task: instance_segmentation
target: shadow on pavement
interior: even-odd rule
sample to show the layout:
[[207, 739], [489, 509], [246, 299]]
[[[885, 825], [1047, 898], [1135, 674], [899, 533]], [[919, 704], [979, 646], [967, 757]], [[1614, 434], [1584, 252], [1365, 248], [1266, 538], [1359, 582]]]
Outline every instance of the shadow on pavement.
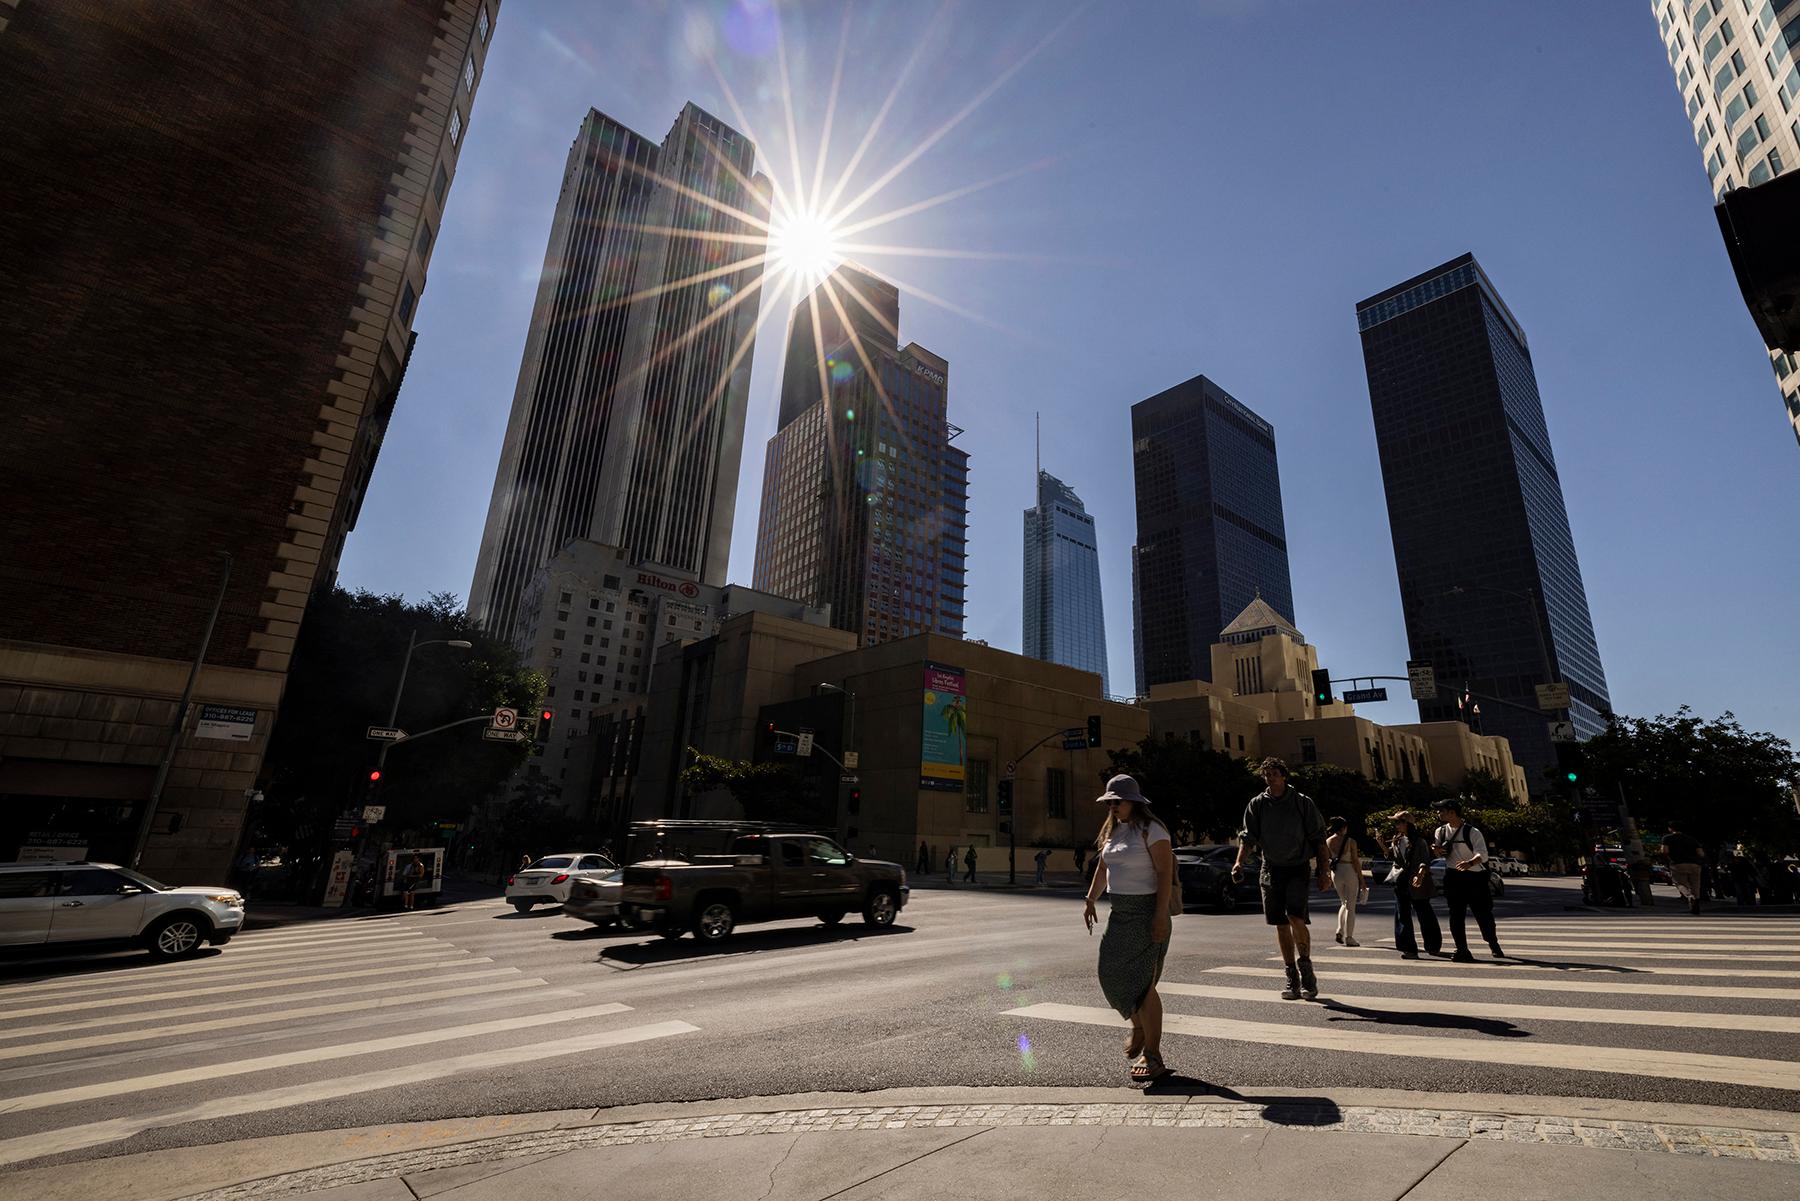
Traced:
[[1502, 963], [1543, 969], [1595, 971], [1622, 974], [1641, 974], [1644, 969], [1610, 964], [1570, 961], [1552, 961], [1519, 957], [1515, 955], [1508, 955]]
[[[0, 953], [0, 984], [13, 983], [20, 984], [74, 979], [89, 976], [133, 971], [170, 962], [154, 958], [140, 948], [124, 947], [115, 948], [88, 946], [70, 947], [66, 949], [33, 946], [25, 949], [9, 949]], [[225, 949], [207, 946], [199, 949], [175, 962], [190, 964], [203, 963], [227, 953]]]
[[[1427, 1011], [1380, 1010], [1350, 1005], [1323, 997], [1320, 1004], [1335, 1015], [1343, 1015], [1377, 1024], [1390, 1024], [1442, 1029], [1466, 1030], [1497, 1037], [1511, 1038], [1530, 1037], [1530, 1033], [1504, 1020], [1444, 1014]], [[1335, 1016], [1331, 1020], [1346, 1020]]]
[[1144, 1089], [1145, 1095], [1166, 1096], [1214, 1097], [1222, 1100], [1261, 1105], [1263, 1120], [1279, 1125], [1301, 1127], [1326, 1127], [1341, 1124], [1344, 1114], [1335, 1102], [1325, 1097], [1292, 1096], [1268, 1097], [1240, 1093], [1224, 1085], [1215, 1085], [1177, 1073], [1171, 1073], [1159, 1082]]
[[515, 909], [511, 912], [497, 914], [490, 920], [509, 922], [522, 920], [527, 921], [536, 920], [551, 916], [563, 916], [561, 905], [548, 905], [533, 908], [529, 910], [521, 911]]
[[609, 947], [600, 952], [597, 963], [628, 970], [648, 966], [700, 959], [728, 958], [795, 948], [814, 948], [866, 939], [884, 938], [912, 933], [914, 928], [898, 924], [888, 927], [846, 924], [842, 926], [824, 926], [736, 933], [723, 945], [705, 945], [687, 938], [676, 940], [661, 938]]

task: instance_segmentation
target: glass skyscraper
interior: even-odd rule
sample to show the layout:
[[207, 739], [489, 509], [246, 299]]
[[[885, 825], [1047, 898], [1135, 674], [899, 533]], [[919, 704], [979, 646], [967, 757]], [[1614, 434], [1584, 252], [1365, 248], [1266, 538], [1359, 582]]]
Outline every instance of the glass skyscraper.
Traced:
[[1132, 406], [1132, 426], [1138, 540], [1134, 552], [1136, 637], [1141, 693], [1158, 684], [1211, 677], [1210, 649], [1227, 623], [1259, 595], [1284, 616], [1294, 612], [1273, 427], [1202, 374]]
[[1440, 688], [1437, 700], [1419, 702], [1421, 721], [1456, 719], [1463, 689], [1503, 702], [1481, 701], [1481, 733], [1505, 736], [1535, 792], [1555, 758], [1546, 723], [1557, 714], [1539, 712], [1534, 686], [1553, 680], [1568, 681], [1571, 697], [1568, 718], [1583, 739], [1601, 731], [1610, 702], [1528, 346], [1523, 331], [1473, 257], [1468, 253], [1358, 303], [1358, 316], [1411, 657], [1433, 663]]
[[1101, 587], [1094, 524], [1079, 497], [1061, 481], [1040, 469], [1037, 473], [1037, 505], [1024, 513], [1023, 654], [1087, 671], [1101, 675], [1103, 692], [1110, 693]]

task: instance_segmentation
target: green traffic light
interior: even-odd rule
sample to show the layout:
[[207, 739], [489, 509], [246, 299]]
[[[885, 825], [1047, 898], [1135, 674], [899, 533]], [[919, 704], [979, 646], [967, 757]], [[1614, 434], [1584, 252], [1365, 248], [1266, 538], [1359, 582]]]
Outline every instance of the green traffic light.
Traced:
[[1572, 771], [1566, 774], [1566, 779], [1571, 783], [1577, 782], [1578, 778], [1578, 774]]

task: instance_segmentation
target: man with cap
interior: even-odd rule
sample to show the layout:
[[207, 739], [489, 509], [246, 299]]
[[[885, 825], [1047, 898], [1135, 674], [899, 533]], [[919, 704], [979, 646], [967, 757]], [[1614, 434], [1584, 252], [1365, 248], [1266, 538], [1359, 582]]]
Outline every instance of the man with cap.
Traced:
[[1243, 879], [1245, 862], [1252, 848], [1260, 849], [1262, 862], [1259, 877], [1265, 921], [1275, 928], [1287, 983], [1280, 995], [1285, 999], [1316, 999], [1319, 989], [1311, 960], [1308, 924], [1309, 882], [1326, 892], [1333, 887], [1330, 861], [1325, 844], [1327, 824], [1312, 799], [1288, 786], [1288, 769], [1282, 760], [1269, 756], [1260, 765], [1267, 788], [1249, 801], [1244, 814], [1242, 839], [1231, 873], [1234, 882]]
[[1496, 960], [1505, 957], [1497, 940], [1492, 907], [1492, 896], [1487, 867], [1487, 850], [1482, 832], [1464, 822], [1459, 801], [1447, 797], [1436, 805], [1442, 823], [1433, 834], [1434, 851], [1446, 859], [1444, 890], [1452, 936], [1456, 947], [1453, 962], [1475, 962], [1466, 942], [1466, 913], [1473, 909], [1480, 930]]
[[[1395, 873], [1393, 885], [1395, 892], [1395, 943], [1403, 959], [1420, 959], [1419, 939], [1423, 940], [1425, 953], [1436, 957], [1441, 951], [1442, 933], [1431, 902], [1433, 891], [1429, 868], [1431, 856], [1426, 840], [1416, 829], [1409, 811], [1401, 810], [1391, 815], [1397, 830], [1389, 846]], [[1419, 936], [1415, 937], [1415, 913]]]

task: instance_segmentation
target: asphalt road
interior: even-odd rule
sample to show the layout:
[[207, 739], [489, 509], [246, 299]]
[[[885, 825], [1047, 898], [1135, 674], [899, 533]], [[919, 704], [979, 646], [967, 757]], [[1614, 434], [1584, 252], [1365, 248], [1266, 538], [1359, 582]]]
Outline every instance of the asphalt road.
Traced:
[[[248, 932], [222, 950], [168, 966], [125, 955], [0, 962], [0, 1166], [365, 1124], [651, 1102], [917, 1085], [1124, 1085], [1123, 1024], [1106, 1009], [1093, 975], [1099, 937], [1085, 934], [1075, 893], [919, 890], [893, 930], [799, 922], [742, 929], [725, 949], [599, 933], [553, 909], [518, 915], [497, 901]], [[1179, 917], [1163, 990], [1171, 1019], [1164, 1055], [1182, 1077], [1224, 1089], [1382, 1087], [1479, 1093], [1583, 1096], [1800, 1110], [1800, 917], [1719, 912], [1692, 919], [1665, 899], [1654, 910], [1585, 911], [1571, 880], [1512, 880], [1499, 907], [1502, 940], [1517, 961], [1403, 963], [1391, 949], [1391, 898], [1380, 888], [1359, 921], [1359, 950], [1331, 943], [1334, 898], [1318, 897], [1313, 921], [1323, 997], [1314, 1003], [1280, 1001], [1273, 938], [1257, 912]]]

